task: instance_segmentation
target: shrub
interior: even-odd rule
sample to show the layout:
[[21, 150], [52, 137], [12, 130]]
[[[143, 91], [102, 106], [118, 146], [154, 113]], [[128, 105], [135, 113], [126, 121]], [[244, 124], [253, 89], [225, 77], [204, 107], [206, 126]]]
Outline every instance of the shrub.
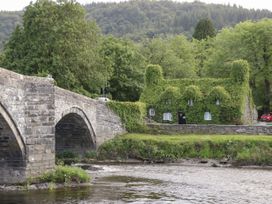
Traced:
[[56, 157], [59, 159], [73, 159], [78, 158], [78, 155], [72, 151], [68, 150], [67, 150], [57, 153]]
[[234, 136], [212, 135], [214, 136], [206, 135], [161, 135], [131, 134], [126, 134], [128, 135], [120, 136], [101, 145], [98, 150], [98, 159], [115, 159], [120, 158], [124, 159], [131, 158], [140, 159], [144, 161], [152, 161], [156, 162], [169, 161], [174, 161], [181, 158], [197, 158], [220, 159], [226, 158], [234, 164], [245, 165], [272, 165], [272, 138], [268, 136], [245, 136], [238, 135]]
[[84, 157], [88, 159], [95, 159], [97, 156], [97, 152], [95, 150], [91, 150], [86, 152], [85, 153]]
[[69, 183], [73, 182], [78, 183], [82, 183], [89, 182], [91, 177], [90, 177], [86, 171], [77, 167], [65, 166], [55, 166], [57, 167], [53, 170], [45, 173], [41, 176], [37, 178], [38, 182], [42, 183], [44, 182], [46, 182], [51, 183], [49, 182], [58, 183]]

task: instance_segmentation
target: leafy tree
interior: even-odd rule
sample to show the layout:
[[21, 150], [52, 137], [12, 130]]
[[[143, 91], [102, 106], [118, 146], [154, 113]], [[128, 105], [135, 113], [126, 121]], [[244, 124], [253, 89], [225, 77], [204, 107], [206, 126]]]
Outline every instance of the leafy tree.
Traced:
[[140, 53], [138, 48], [132, 43], [128, 41], [123, 40], [112, 37], [105, 37], [102, 44], [102, 48], [100, 53], [104, 60], [104, 65], [108, 71], [108, 83], [109, 91], [112, 96], [113, 100], [128, 101], [137, 101], [139, 98], [143, 88], [144, 80], [144, 73], [145, 61], [143, 57]]
[[214, 38], [209, 38], [201, 40], [193, 39], [192, 41], [194, 48], [194, 52], [196, 67], [196, 72], [197, 76], [201, 77], [205, 77], [206, 75], [205, 71], [204, 66], [209, 57], [212, 53], [213, 50]]
[[207, 39], [209, 37], [214, 37], [216, 35], [215, 28], [214, 28], [212, 23], [210, 19], [201, 19], [196, 26], [193, 36], [193, 38], [200, 40], [205, 39]]
[[182, 35], [179, 35], [174, 37], [166, 39], [156, 38], [152, 40], [143, 48], [143, 52], [149, 64], [156, 64], [160, 65], [163, 69], [164, 76], [167, 78], [177, 78], [194, 77], [196, 76], [195, 71], [195, 63], [192, 44]]
[[17, 27], [5, 47], [1, 66], [5, 67], [27, 75], [44, 75], [51, 74], [59, 86], [69, 89], [85, 93], [97, 91], [103, 83], [105, 70], [101, 66], [98, 50], [100, 37], [99, 30], [95, 24], [85, 20], [85, 11], [79, 4], [72, 0], [58, 0], [57, 2], [49, 0], [38, 0], [35, 4], [32, 3], [27, 7], [23, 16], [23, 23], [22, 27]]
[[[138, 42], [146, 38], [163, 37], [168, 35], [183, 34], [189, 37], [191, 37], [194, 31], [194, 29], [199, 20], [205, 18], [210, 17], [217, 31], [225, 27], [229, 27], [246, 20], [255, 20], [272, 17], [272, 12], [268, 10], [260, 10], [246, 9], [241, 7], [216, 4], [207, 4], [197, 1], [190, 3], [181, 3], [172, 1], [158, 0], [135, 0], [118, 3], [94, 3], [85, 5], [87, 12], [87, 18], [90, 20], [95, 20], [104, 34], [111, 34], [118, 37], [126, 37]], [[15, 29], [16, 25], [21, 24], [21, 17], [22, 11], [18, 12], [10, 12], [0, 11], [0, 49], [2, 48], [2, 44], [7, 40], [11, 32]]]
[[209, 76], [220, 77], [228, 76], [231, 71], [227, 68], [230, 61], [239, 59], [243, 59], [249, 62], [251, 68], [251, 72], [250, 80], [256, 104], [262, 107], [265, 112], [269, 112], [271, 106], [272, 94], [271, 86], [272, 82], [272, 19], [265, 19], [258, 22], [254, 22], [248, 21], [237, 25], [233, 28], [225, 29], [216, 37], [213, 54], [210, 57], [205, 66]]

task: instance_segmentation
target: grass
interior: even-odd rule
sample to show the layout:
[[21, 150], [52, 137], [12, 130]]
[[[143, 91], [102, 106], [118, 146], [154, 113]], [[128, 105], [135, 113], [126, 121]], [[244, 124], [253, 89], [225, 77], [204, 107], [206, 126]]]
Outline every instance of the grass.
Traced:
[[103, 144], [98, 151], [98, 159], [123, 159], [134, 158], [147, 161], [160, 162], [164, 162], [175, 161], [182, 158], [195, 158], [218, 159], [227, 159], [232, 163], [238, 165], [272, 165], [272, 136], [262, 136], [254, 135], [256, 136], [242, 135], [161, 135], [139, 134], [128, 134], [118, 137]]
[[77, 167], [65, 166], [56, 166], [54, 170], [44, 173], [43, 175], [35, 179], [35, 183], [62, 183], [66, 184], [73, 183], [84, 183], [89, 182], [91, 178], [89, 174], [85, 171], [84, 170]]

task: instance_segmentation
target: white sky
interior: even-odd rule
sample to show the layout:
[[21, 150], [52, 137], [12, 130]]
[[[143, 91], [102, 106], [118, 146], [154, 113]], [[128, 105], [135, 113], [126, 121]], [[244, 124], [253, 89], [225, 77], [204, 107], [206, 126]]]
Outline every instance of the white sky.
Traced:
[[[270, 0], [200, 0], [203, 2], [209, 3], [226, 4], [230, 3], [232, 6], [233, 4], [240, 5], [246, 8], [265, 9], [272, 11], [272, 1]], [[21, 10], [31, 2], [31, 0], [0, 0], [0, 10], [5, 10], [10, 11]], [[94, 2], [115, 2], [126, 1], [124, 0], [77, 0], [79, 3], [84, 4]], [[180, 2], [185, 2], [185, 1], [189, 2], [193, 2], [195, 0], [174, 0]], [[35, 2], [35, 0], [32, 1]]]

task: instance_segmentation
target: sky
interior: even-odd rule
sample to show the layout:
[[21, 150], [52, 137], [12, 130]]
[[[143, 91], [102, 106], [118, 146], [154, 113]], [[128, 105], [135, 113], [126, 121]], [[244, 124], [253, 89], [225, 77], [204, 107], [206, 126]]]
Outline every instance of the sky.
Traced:
[[[270, 0], [199, 0], [206, 3], [226, 4], [230, 4], [231, 5], [236, 4], [237, 6], [240, 5], [243, 7], [247, 8], [262, 9], [267, 9], [271, 11], [272, 11], [272, 1]], [[21, 10], [31, 2], [32, 1], [30, 0], [0, 0], [0, 10], [13, 11], [17, 10]], [[125, 0], [78, 0], [76, 1], [82, 4], [83, 4], [95, 2], [114, 2], [127, 1]], [[181, 2], [192, 2], [195, 0], [176, 0], [174, 1]], [[34, 2], [35, 2], [35, 0], [31, 0]]]

